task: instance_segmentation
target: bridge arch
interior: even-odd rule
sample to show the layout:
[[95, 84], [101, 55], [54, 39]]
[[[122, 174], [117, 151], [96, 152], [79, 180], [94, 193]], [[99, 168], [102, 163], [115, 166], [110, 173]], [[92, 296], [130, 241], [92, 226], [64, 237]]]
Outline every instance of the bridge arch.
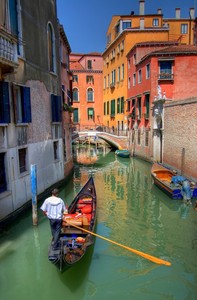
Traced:
[[104, 140], [105, 141], [111, 146], [116, 149], [120, 149], [119, 150], [123, 149], [127, 149], [127, 137], [123, 136], [117, 136], [109, 133], [103, 132], [91, 131], [87, 131], [89, 132], [78, 132], [79, 138], [82, 137], [97, 137]]

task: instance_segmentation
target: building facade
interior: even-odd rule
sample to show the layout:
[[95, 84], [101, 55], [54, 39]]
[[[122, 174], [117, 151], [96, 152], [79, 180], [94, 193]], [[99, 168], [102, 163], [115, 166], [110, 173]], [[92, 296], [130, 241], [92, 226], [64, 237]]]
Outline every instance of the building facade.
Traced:
[[[195, 119], [193, 115], [195, 111], [195, 101], [197, 94], [197, 87], [195, 81], [197, 75], [196, 71], [197, 57], [197, 47], [190, 45], [168, 45], [165, 43], [141, 43], [132, 48], [128, 55], [128, 73], [131, 83], [128, 89], [128, 113], [127, 117], [129, 126], [130, 142], [130, 148], [133, 154], [148, 160], [164, 162], [180, 170], [181, 159], [180, 158], [181, 149], [184, 148], [186, 152], [184, 165], [188, 161], [194, 165], [196, 160], [195, 147], [193, 148], [192, 143], [186, 143], [187, 138], [190, 141], [195, 140], [196, 136], [193, 131], [193, 123]], [[182, 102], [182, 108], [186, 107], [188, 119], [187, 122], [180, 112], [175, 113], [177, 107], [181, 108]], [[192, 124], [189, 126], [181, 128], [181, 121]], [[169, 117], [172, 107], [174, 115], [172, 119]], [[176, 140], [177, 146], [177, 151], [175, 151], [175, 146], [173, 142]], [[169, 153], [170, 144], [173, 145], [173, 149]], [[191, 117], [189, 117], [189, 110], [191, 110]], [[194, 176], [191, 170], [189, 175]], [[136, 56], [139, 60], [135, 61]], [[171, 123], [171, 129], [168, 128]], [[185, 143], [181, 142], [185, 139]]]
[[70, 69], [72, 73], [73, 83], [72, 91], [73, 99], [73, 127], [79, 130], [91, 130], [103, 125], [103, 87], [102, 72], [103, 62], [102, 55], [99, 53], [79, 54], [71, 53], [70, 58]]
[[0, 221], [25, 205], [31, 198], [31, 165], [36, 165], [37, 169], [37, 194], [41, 193], [57, 182], [64, 179], [63, 127], [62, 118], [62, 95], [60, 65], [59, 50], [59, 26], [57, 21], [56, 8], [56, 1], [43, 1], [37, 0], [32, 2], [27, 0], [23, 0], [11, 1], [3, 0], [0, 9], [0, 38], [0, 159]]
[[128, 126], [125, 114], [127, 108], [126, 107], [128, 81], [127, 54], [134, 45], [143, 42], [172, 42], [182, 44], [193, 44], [195, 39], [194, 40], [195, 34], [193, 29], [195, 25], [194, 14], [194, 9], [190, 8], [189, 12], [190, 18], [181, 18], [181, 13], [180, 9], [176, 9], [175, 14], [175, 18], [169, 19], [164, 18], [161, 9], [158, 9], [157, 14], [145, 15], [145, 0], [139, 0], [139, 14], [137, 15], [133, 12], [129, 15], [117, 15], [112, 17], [107, 33], [107, 42], [106, 49], [103, 54], [103, 59], [104, 63], [103, 70], [104, 89], [103, 93], [104, 109], [104, 114], [103, 121], [104, 125], [117, 128], [119, 130], [125, 130]]
[[63, 130], [64, 162], [64, 175], [66, 176], [70, 173], [73, 168], [72, 142], [72, 130], [71, 126], [72, 118], [72, 76], [69, 63], [70, 59], [71, 48], [66, 35], [64, 29], [62, 25], [60, 25], [60, 50], [61, 72], [61, 76], [62, 98], [63, 110], [62, 114]]

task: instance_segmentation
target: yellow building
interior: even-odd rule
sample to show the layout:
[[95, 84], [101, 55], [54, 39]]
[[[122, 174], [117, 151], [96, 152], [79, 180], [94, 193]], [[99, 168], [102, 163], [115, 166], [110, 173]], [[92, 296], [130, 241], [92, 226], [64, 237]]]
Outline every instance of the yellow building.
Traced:
[[139, 15], [135, 15], [132, 11], [130, 15], [116, 15], [112, 17], [107, 33], [107, 42], [106, 49], [103, 54], [103, 60], [104, 64], [103, 69], [103, 93], [104, 109], [103, 124], [120, 132], [127, 130], [128, 127], [126, 113], [127, 109], [127, 94], [128, 86], [132, 84], [128, 80], [127, 72], [129, 63], [126, 56], [131, 48], [137, 43], [151, 41], [171, 42], [174, 41], [183, 44], [194, 44], [194, 9], [190, 8], [189, 12], [190, 18], [181, 18], [181, 12], [178, 7], [175, 11], [175, 18], [167, 19], [163, 18], [162, 10], [158, 9], [157, 14], [145, 15], [145, 0], [139, 0]]

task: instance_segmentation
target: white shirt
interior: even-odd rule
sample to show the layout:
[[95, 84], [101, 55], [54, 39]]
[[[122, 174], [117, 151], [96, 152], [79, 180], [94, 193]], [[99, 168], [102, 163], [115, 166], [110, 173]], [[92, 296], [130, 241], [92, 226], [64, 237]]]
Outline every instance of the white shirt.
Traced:
[[50, 219], [62, 219], [62, 216], [63, 212], [66, 208], [64, 203], [62, 199], [54, 196], [50, 196], [52, 197], [47, 198], [44, 202], [41, 207], [41, 211], [42, 210], [47, 213], [47, 217]]

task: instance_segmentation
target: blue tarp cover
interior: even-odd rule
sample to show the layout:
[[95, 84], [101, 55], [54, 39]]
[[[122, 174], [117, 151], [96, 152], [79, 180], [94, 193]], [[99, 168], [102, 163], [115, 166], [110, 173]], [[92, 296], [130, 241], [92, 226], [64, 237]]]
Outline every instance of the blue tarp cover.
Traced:
[[177, 184], [177, 183], [181, 183], [186, 180], [186, 178], [182, 176], [178, 175], [174, 176], [172, 176], [172, 183]]

